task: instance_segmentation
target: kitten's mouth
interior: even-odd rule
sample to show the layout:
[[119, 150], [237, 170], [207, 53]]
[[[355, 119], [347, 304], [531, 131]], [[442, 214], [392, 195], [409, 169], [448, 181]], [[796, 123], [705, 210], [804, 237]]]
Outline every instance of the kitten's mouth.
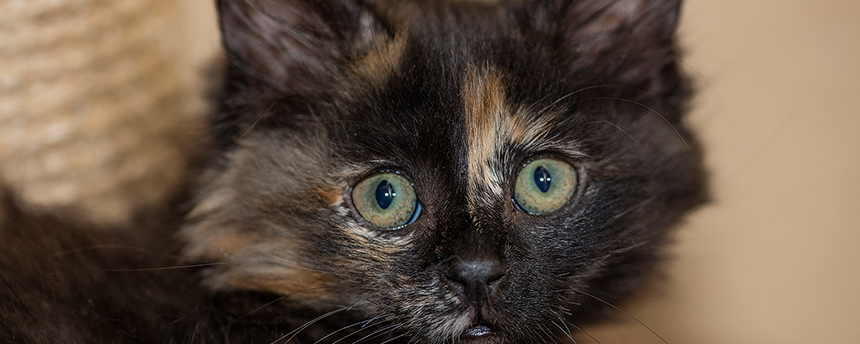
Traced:
[[476, 339], [488, 336], [493, 333], [489, 326], [481, 325], [475, 325], [465, 330], [465, 331], [461, 336], [462, 339]]

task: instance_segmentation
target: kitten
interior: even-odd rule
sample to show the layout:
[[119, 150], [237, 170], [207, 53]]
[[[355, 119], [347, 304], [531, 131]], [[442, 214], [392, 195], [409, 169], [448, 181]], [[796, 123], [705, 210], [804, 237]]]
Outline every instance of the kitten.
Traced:
[[534, 343], [566, 338], [570, 329], [601, 318], [607, 303], [620, 302], [653, 276], [671, 227], [705, 199], [705, 179], [698, 145], [682, 122], [690, 92], [687, 79], [679, 69], [675, 35], [680, 0], [568, 0], [481, 2], [318, 0], [221, 0], [217, 2], [227, 59], [222, 88], [211, 123], [214, 143], [209, 166], [194, 186], [191, 209], [183, 218], [176, 207], [134, 229], [98, 232], [45, 216], [27, 214], [6, 200], [0, 259], [0, 342], [269, 343]]

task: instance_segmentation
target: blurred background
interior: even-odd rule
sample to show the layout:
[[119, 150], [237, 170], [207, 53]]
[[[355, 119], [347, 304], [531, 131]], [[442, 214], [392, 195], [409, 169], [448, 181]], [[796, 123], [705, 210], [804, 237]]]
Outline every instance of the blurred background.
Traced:
[[[691, 216], [678, 235], [667, 282], [623, 309], [671, 343], [860, 343], [860, 248], [860, 225], [854, 217], [860, 212], [860, 110], [860, 2], [852, 0], [720, 0], [686, 0], [680, 34], [686, 53], [684, 66], [697, 80], [698, 94], [690, 121], [701, 135], [712, 176], [714, 201]], [[199, 72], [220, 51], [214, 12], [211, 0], [158, 1], [120, 0], [0, 0], [0, 166], [0, 174], [34, 204], [84, 209], [105, 223], [121, 223], [130, 206], [153, 205], [181, 178], [183, 166], [179, 161], [189, 154], [175, 147], [197, 140], [192, 134], [204, 106], [197, 97], [203, 84]], [[619, 322], [585, 330], [602, 343], [663, 343], [646, 328], [619, 312]], [[106, 71], [127, 63], [150, 66], [147, 71], [117, 79]], [[111, 80], [105, 88], [82, 87]], [[579, 343], [597, 343], [582, 334]], [[161, 141], [174, 148], [152, 147]], [[104, 99], [117, 108], [104, 108]]]
[[[691, 123], [701, 132], [712, 177], [714, 202], [691, 216], [679, 235], [668, 286], [640, 304], [625, 308], [671, 343], [860, 343], [860, 249], [854, 246], [860, 241], [860, 224], [855, 217], [860, 213], [860, 102], [860, 2], [851, 0], [756, 0], [687, 0], [679, 35], [687, 52], [686, 67], [697, 79], [699, 91]], [[620, 335], [615, 328], [600, 329], [601, 343], [662, 343], [635, 323], [628, 323]]]

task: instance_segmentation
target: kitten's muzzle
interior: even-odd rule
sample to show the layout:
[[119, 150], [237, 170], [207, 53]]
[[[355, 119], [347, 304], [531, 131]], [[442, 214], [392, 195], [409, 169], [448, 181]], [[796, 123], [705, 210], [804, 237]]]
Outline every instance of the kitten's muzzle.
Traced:
[[472, 258], [458, 258], [453, 259], [448, 271], [445, 275], [452, 284], [463, 292], [466, 301], [478, 305], [486, 303], [495, 291], [499, 283], [506, 271], [506, 267], [503, 261], [494, 255], [492, 256], [484, 256]]

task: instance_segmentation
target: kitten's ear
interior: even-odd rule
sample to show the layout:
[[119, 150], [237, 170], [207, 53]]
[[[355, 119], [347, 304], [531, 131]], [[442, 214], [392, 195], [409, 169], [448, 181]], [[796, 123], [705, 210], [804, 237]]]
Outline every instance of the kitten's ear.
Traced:
[[625, 94], [624, 98], [641, 100], [650, 99], [680, 103], [684, 98], [688, 85], [677, 64], [677, 50], [674, 38], [680, 12], [681, 0], [538, 0], [534, 25], [538, 30], [546, 33], [559, 45], [569, 62], [569, 68], [584, 77], [592, 77], [591, 82], [626, 85], [631, 94]]
[[259, 83], [282, 92], [298, 93], [320, 87], [322, 83], [336, 73], [343, 59], [372, 44], [373, 36], [385, 30], [382, 25], [364, 6], [351, 0], [217, 0], [223, 41], [231, 63], [253, 83]]
[[579, 51], [598, 52], [616, 47], [620, 44], [636, 47], [652, 47], [669, 45], [676, 29], [679, 15], [681, 0], [573, 0], [566, 1], [563, 19], [561, 24], [562, 34], [568, 46]]

